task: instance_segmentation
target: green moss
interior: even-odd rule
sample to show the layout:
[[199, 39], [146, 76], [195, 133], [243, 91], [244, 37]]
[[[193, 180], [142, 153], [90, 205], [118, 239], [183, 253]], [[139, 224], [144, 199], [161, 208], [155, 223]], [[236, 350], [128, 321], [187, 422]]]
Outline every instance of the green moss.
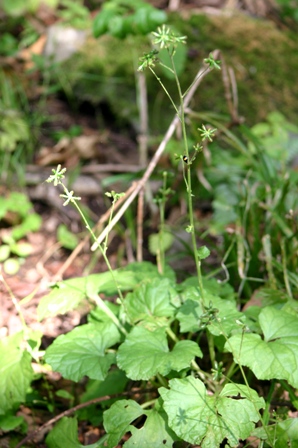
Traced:
[[[273, 110], [278, 110], [291, 120], [296, 120], [298, 109], [296, 98], [298, 93], [298, 84], [296, 80], [296, 76], [298, 65], [297, 51], [298, 37], [281, 31], [271, 22], [257, 20], [247, 16], [241, 15], [230, 17], [213, 17], [208, 19], [199, 15], [191, 17], [188, 21], [180, 22], [181, 33], [189, 35], [188, 44], [191, 48], [199, 48], [199, 54], [205, 56], [209, 51], [217, 48], [221, 50], [225, 60], [234, 70], [237, 82], [239, 98], [239, 111], [250, 124], [263, 120], [268, 113]], [[209, 75], [207, 82], [208, 88], [204, 88], [200, 95], [201, 108], [206, 109], [210, 103], [210, 94], [216, 100], [212, 102], [212, 111], [217, 112], [227, 111], [224, 101], [223, 89], [218, 78], [212, 82]], [[203, 86], [206, 87], [206, 79]], [[180, 19], [176, 16], [175, 21]]]
[[[210, 18], [204, 15], [194, 15], [184, 18], [177, 14], [173, 14], [169, 21], [180, 33], [188, 37], [188, 57], [186, 67], [181, 77], [181, 83], [186, 88], [190, 83], [201, 65], [203, 58], [208, 56], [209, 52], [217, 48], [221, 50], [225, 60], [234, 70], [238, 88], [239, 106], [239, 114], [244, 116], [248, 124], [253, 124], [264, 119], [270, 111], [278, 110], [290, 120], [295, 121], [298, 113], [298, 104], [296, 100], [298, 93], [298, 85], [296, 78], [298, 66], [297, 49], [298, 37], [279, 30], [273, 23], [254, 19], [243, 15], [228, 17], [219, 16]], [[70, 86], [72, 93], [79, 101], [88, 100], [95, 104], [105, 101], [109, 103], [116, 118], [137, 121], [136, 94], [134, 67], [138, 65], [138, 58], [149, 49], [148, 39], [135, 37], [123, 41], [107, 36], [96, 40], [90, 38], [83, 50], [66, 63], [65, 70], [67, 81], [65, 85]], [[204, 79], [192, 102], [192, 109], [227, 114], [228, 110], [220, 71], [214, 71]], [[173, 115], [173, 110], [166, 96], [161, 90], [155, 78], [148, 72], [147, 76], [150, 107], [150, 121], [152, 129], [163, 132]], [[174, 81], [165, 80], [168, 89], [177, 99]]]

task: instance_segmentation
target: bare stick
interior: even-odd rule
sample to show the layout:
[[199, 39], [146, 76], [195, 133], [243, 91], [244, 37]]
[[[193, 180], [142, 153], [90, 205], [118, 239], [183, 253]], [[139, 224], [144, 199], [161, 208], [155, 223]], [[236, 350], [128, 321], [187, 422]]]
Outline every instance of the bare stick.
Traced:
[[238, 95], [237, 84], [235, 76], [235, 72], [233, 68], [232, 67], [228, 67], [228, 71], [230, 80], [234, 107], [236, 120], [238, 120], [240, 123], [240, 120], [238, 112]]
[[225, 92], [225, 96], [230, 114], [233, 123], [239, 123], [238, 106], [237, 86], [234, 72], [231, 67], [227, 66], [223, 57], [221, 57], [222, 65], [222, 78]]
[[[159, 160], [168, 142], [172, 136], [180, 120], [177, 114], [172, 121], [162, 141], [156, 151], [148, 167], [140, 181], [136, 183], [136, 187], [132, 193], [127, 199], [118, 212], [111, 221], [110, 223], [99, 236], [96, 243], [95, 242], [91, 248], [93, 251], [97, 249], [98, 245], [102, 243], [106, 237], [106, 236], [120, 219], [124, 213], [133, 201], [140, 191], [145, 185], [151, 175]], [[211, 70], [210, 68], [202, 68], [198, 73], [184, 100], [184, 107], [187, 107], [197, 88], [202, 80]], [[214, 59], [218, 58], [219, 50], [214, 50], [213, 55]]]
[[121, 393], [108, 395], [101, 397], [96, 398], [80, 404], [67, 410], [63, 412], [51, 419], [41, 426], [34, 431], [30, 433], [21, 441], [17, 444], [15, 448], [21, 448], [23, 444], [30, 440], [35, 436], [42, 430], [58, 421], [62, 418], [71, 414], [72, 414], [78, 410], [89, 406], [93, 404], [99, 403], [110, 399], [119, 397], [124, 396], [129, 396], [133, 395], [146, 393], [156, 391], [153, 388], [149, 389], [140, 390], [140, 389], [123, 392]]
[[137, 217], [137, 261], [142, 263], [143, 259], [143, 230], [144, 210], [144, 190], [142, 189], [139, 194], [138, 200]]
[[139, 162], [141, 167], [145, 167], [147, 165], [148, 157], [148, 112], [147, 93], [146, 78], [144, 72], [137, 72], [137, 76], [139, 96], [139, 103], [140, 125], [140, 133], [138, 137], [139, 147]]

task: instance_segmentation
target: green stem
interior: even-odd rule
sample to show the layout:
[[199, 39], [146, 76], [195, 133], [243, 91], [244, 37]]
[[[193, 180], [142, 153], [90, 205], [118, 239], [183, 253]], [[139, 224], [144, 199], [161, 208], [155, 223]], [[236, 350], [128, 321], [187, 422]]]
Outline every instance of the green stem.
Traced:
[[[191, 178], [191, 170], [187, 168], [187, 191], [188, 205], [189, 217], [191, 233], [192, 243], [194, 254], [195, 263], [197, 272], [198, 282], [200, 289], [202, 301], [203, 309], [205, 308], [204, 293], [202, 276], [201, 269], [201, 262], [198, 255], [196, 239], [195, 230], [195, 225], [193, 209], [192, 191]], [[179, 116], [181, 124], [182, 130], [185, 154], [189, 160], [189, 151], [188, 147], [186, 127], [185, 120], [185, 116], [183, 96], [180, 84], [172, 54], [170, 54], [171, 61], [180, 100], [180, 105]]]
[[151, 407], [153, 406], [151, 405], [155, 405], [155, 404], [157, 400], [158, 399], [153, 399], [151, 400], [141, 404], [140, 406], [144, 409]]
[[90, 296], [90, 297], [103, 312], [108, 316], [119, 329], [126, 337], [128, 333], [126, 330], [115, 315], [107, 306], [103, 300], [101, 299], [99, 295], [95, 294]]
[[178, 111], [177, 107], [168, 91], [162, 82], [160, 78], [150, 66], [150, 70], [153, 74], [157, 80], [160, 84], [162, 88], [168, 97], [176, 112], [179, 117], [179, 109]]
[[208, 332], [207, 338], [209, 351], [211, 364], [212, 368], [215, 368], [215, 355], [214, 340], [214, 336], [210, 333]]
[[161, 274], [165, 273], [164, 272], [165, 266], [165, 254], [163, 242], [164, 235], [165, 229], [165, 214], [166, 192], [167, 174], [165, 171], [163, 174], [163, 181], [162, 196], [161, 200], [159, 204], [160, 216], [160, 221], [159, 242], [159, 246], [160, 250], [159, 254], [160, 258], [160, 264]]
[[[98, 244], [98, 247], [110, 272], [114, 283], [115, 283], [118, 294], [121, 301], [123, 304], [123, 296], [119, 285], [115, 277], [114, 272], [111, 266], [108, 258], [106, 254], [107, 246], [106, 242], [107, 238], [104, 243], [104, 247], [100, 244]], [[90, 233], [95, 242], [97, 241], [96, 235], [94, 233], [83, 213], [77, 202], [73, 200], [72, 202], [78, 211], [87, 229]], [[62, 184], [65, 190], [67, 191], [66, 187]]]
[[156, 376], [158, 380], [161, 385], [167, 388], [168, 386], [167, 380], [160, 374], [158, 372]]
[[263, 413], [263, 421], [265, 425], [268, 425], [270, 417], [270, 408], [273, 395], [275, 388], [276, 381], [274, 379], [270, 384], [269, 392], [268, 392], [266, 401], [266, 405], [265, 409]]
[[262, 238], [263, 250], [264, 250], [266, 265], [267, 270], [269, 279], [269, 284], [271, 289], [277, 289], [276, 279], [275, 279], [272, 262], [272, 261], [271, 239], [269, 234], [265, 234]]
[[236, 371], [240, 369], [239, 368], [237, 364], [233, 361], [229, 368], [229, 369], [226, 375], [225, 376], [225, 380], [223, 384], [224, 385], [229, 382], [230, 378], [232, 378]]
[[[118, 319], [111, 310], [107, 307], [102, 299], [98, 295], [94, 295], [91, 297], [95, 302], [115, 324], [124, 335], [127, 335], [127, 332]], [[123, 305], [124, 302], [122, 293], [119, 285], [117, 281], [113, 270], [111, 266], [108, 258], [106, 254], [107, 248], [107, 237], [102, 245], [98, 243], [98, 247], [102, 255], [110, 273], [113, 281], [115, 285], [120, 299]], [[71, 202], [75, 206], [79, 213], [87, 229], [96, 243], [97, 240], [96, 235], [95, 235], [86, 218], [83, 212], [74, 198]], [[69, 194], [67, 187], [61, 182], [60, 182], [66, 194]]]
[[168, 335], [173, 341], [174, 342], [176, 343], [180, 341], [179, 340], [175, 333], [174, 333], [170, 327], [168, 327], [167, 326], [166, 331]]

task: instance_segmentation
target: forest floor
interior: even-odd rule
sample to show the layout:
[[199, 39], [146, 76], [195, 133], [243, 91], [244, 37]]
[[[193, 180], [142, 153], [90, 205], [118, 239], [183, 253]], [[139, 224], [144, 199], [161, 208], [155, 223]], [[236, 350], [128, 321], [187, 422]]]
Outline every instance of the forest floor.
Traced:
[[[55, 147], [51, 141], [46, 138], [40, 142], [40, 149], [36, 155], [34, 164], [26, 169], [26, 177], [28, 181], [27, 192], [34, 205], [34, 209], [42, 218], [42, 224], [39, 231], [29, 234], [26, 239], [31, 244], [31, 253], [21, 265], [17, 274], [10, 276], [1, 271], [0, 292], [0, 338], [11, 335], [23, 329], [18, 303], [26, 298], [21, 305], [21, 310], [26, 323], [32, 329], [41, 331], [44, 336], [43, 348], [47, 347], [58, 335], [66, 333], [83, 321], [88, 309], [74, 310], [62, 316], [51, 317], [39, 322], [37, 316], [37, 307], [41, 298], [50, 291], [50, 286], [57, 280], [77, 277], [92, 272], [102, 272], [107, 269], [101, 259], [94, 261], [94, 257], [90, 252], [90, 239], [85, 245], [80, 253], [67, 265], [71, 252], [58, 244], [56, 233], [59, 224], [63, 223], [75, 233], [80, 233], [84, 230], [79, 216], [72, 207], [63, 207], [59, 193], [43, 181], [51, 174], [51, 169], [59, 163], [67, 167], [70, 172], [78, 166], [82, 168], [77, 180], [81, 183], [75, 193], [82, 197], [82, 202], [90, 211], [92, 220], [96, 223], [109, 207], [100, 186], [102, 180], [120, 171], [120, 166], [124, 167], [125, 173], [138, 168], [138, 146], [136, 136], [111, 127], [98, 137], [96, 118], [84, 107], [78, 111], [74, 112], [68, 108], [65, 101], [54, 96], [48, 104], [50, 115], [56, 117], [48, 124], [53, 132], [62, 128], [68, 129], [73, 126], [80, 126], [86, 139], [84, 143], [85, 147], [89, 145], [90, 158], [86, 163], [81, 163], [79, 141], [75, 138], [64, 141], [64, 146]], [[128, 240], [121, 239], [115, 234], [109, 249], [109, 256], [112, 266], [117, 266], [119, 247], [126, 249], [130, 247]], [[24, 407], [19, 410], [29, 423], [29, 431], [34, 428], [38, 420], [40, 425], [50, 418], [50, 413], [41, 411], [37, 419], [30, 414], [31, 410]], [[82, 433], [81, 443], [92, 443], [98, 439], [98, 428], [80, 428]], [[201, 7], [203, 2], [185, 2], [184, 8]], [[189, 270], [189, 261], [187, 257], [178, 267], [182, 270]], [[52, 381], [61, 381], [59, 388], [68, 387], [60, 377], [53, 375]], [[0, 188], [3, 196], [13, 188], [4, 186]], [[144, 248], [145, 258], [152, 259], [147, 248]], [[5, 446], [6, 440], [0, 436], [0, 447]], [[133, 261], [131, 255], [123, 258], [123, 262]], [[157, 1], [154, 6], [163, 6], [163, 1]], [[44, 442], [33, 446], [45, 447]], [[87, 178], [92, 181], [87, 186]], [[156, 229], [156, 222], [151, 228]], [[217, 2], [217, 6], [224, 2]], [[166, 163], [163, 159], [160, 164]], [[86, 269], [90, 265], [90, 271]]]

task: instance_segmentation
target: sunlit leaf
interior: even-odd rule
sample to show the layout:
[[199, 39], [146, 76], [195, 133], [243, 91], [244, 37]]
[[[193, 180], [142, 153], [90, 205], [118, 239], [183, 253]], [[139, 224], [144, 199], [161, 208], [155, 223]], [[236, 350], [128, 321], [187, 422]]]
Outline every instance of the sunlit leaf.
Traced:
[[200, 348], [195, 342], [186, 340], [180, 341], [176, 343], [172, 351], [169, 350], [165, 329], [160, 328], [152, 331], [142, 327], [134, 327], [130, 334], [126, 338], [125, 342], [118, 348], [117, 362], [118, 366], [125, 371], [128, 377], [134, 380], [147, 380], [158, 373], [166, 375], [172, 370], [180, 371], [185, 368], [189, 367], [191, 362], [195, 356], [201, 357], [202, 355]]
[[264, 339], [258, 334], [245, 333], [237, 334], [231, 337], [225, 346], [227, 350], [232, 352], [234, 357], [235, 362], [240, 363], [250, 368], [258, 379], [267, 380], [274, 379], [285, 379], [294, 387], [298, 388], [298, 317], [282, 310], [271, 307], [265, 307], [259, 315], [259, 323], [264, 335]]
[[123, 436], [129, 430], [131, 422], [132, 422], [143, 414], [145, 412], [139, 404], [132, 400], [120, 400], [113, 404], [104, 414], [104, 426], [105, 430], [108, 434], [108, 447], [112, 447], [116, 446]]
[[53, 369], [59, 372], [66, 378], [75, 381], [79, 381], [82, 377], [86, 375], [93, 379], [104, 380], [111, 365], [115, 360], [115, 355], [112, 353], [105, 353], [106, 349], [120, 341], [120, 335], [118, 329], [113, 323], [100, 323], [96, 324], [87, 324], [76, 328], [67, 334], [59, 336], [46, 351], [45, 358], [46, 362], [50, 364]]
[[0, 341], [0, 389], [1, 393], [0, 408], [0, 414], [4, 414], [8, 410], [25, 401], [26, 394], [29, 386], [33, 378], [33, 371], [31, 365], [31, 356], [27, 351], [21, 348], [24, 340], [24, 336], [23, 332], [19, 332]]
[[177, 435], [187, 442], [194, 444], [199, 445], [203, 448], [209, 448], [218, 447], [225, 438], [228, 440], [229, 446], [238, 446], [239, 440], [248, 437], [260, 418], [260, 416], [257, 410], [265, 406], [264, 399], [258, 397], [257, 393], [253, 390], [242, 385], [227, 385], [217, 397], [213, 396], [208, 396], [207, 391], [204, 385], [200, 380], [193, 377], [189, 377], [182, 379], [174, 379], [169, 382], [170, 390], [163, 387], [159, 389], [161, 396], [164, 401], [164, 408], [168, 415], [170, 428], [174, 430]]
[[157, 280], [146, 283], [142, 283], [134, 292], [127, 294], [125, 301], [125, 309], [131, 322], [136, 322], [142, 320], [151, 320], [160, 317], [169, 317], [174, 315], [175, 308], [173, 305], [172, 300], [178, 295], [168, 279], [155, 279]]
[[78, 426], [77, 419], [73, 418], [63, 417], [55, 426], [53, 430], [49, 433], [46, 439], [46, 443], [49, 448], [64, 448], [68, 447], [75, 448], [99, 448], [102, 446], [96, 443], [89, 445], [83, 445], [79, 443], [78, 436]]

